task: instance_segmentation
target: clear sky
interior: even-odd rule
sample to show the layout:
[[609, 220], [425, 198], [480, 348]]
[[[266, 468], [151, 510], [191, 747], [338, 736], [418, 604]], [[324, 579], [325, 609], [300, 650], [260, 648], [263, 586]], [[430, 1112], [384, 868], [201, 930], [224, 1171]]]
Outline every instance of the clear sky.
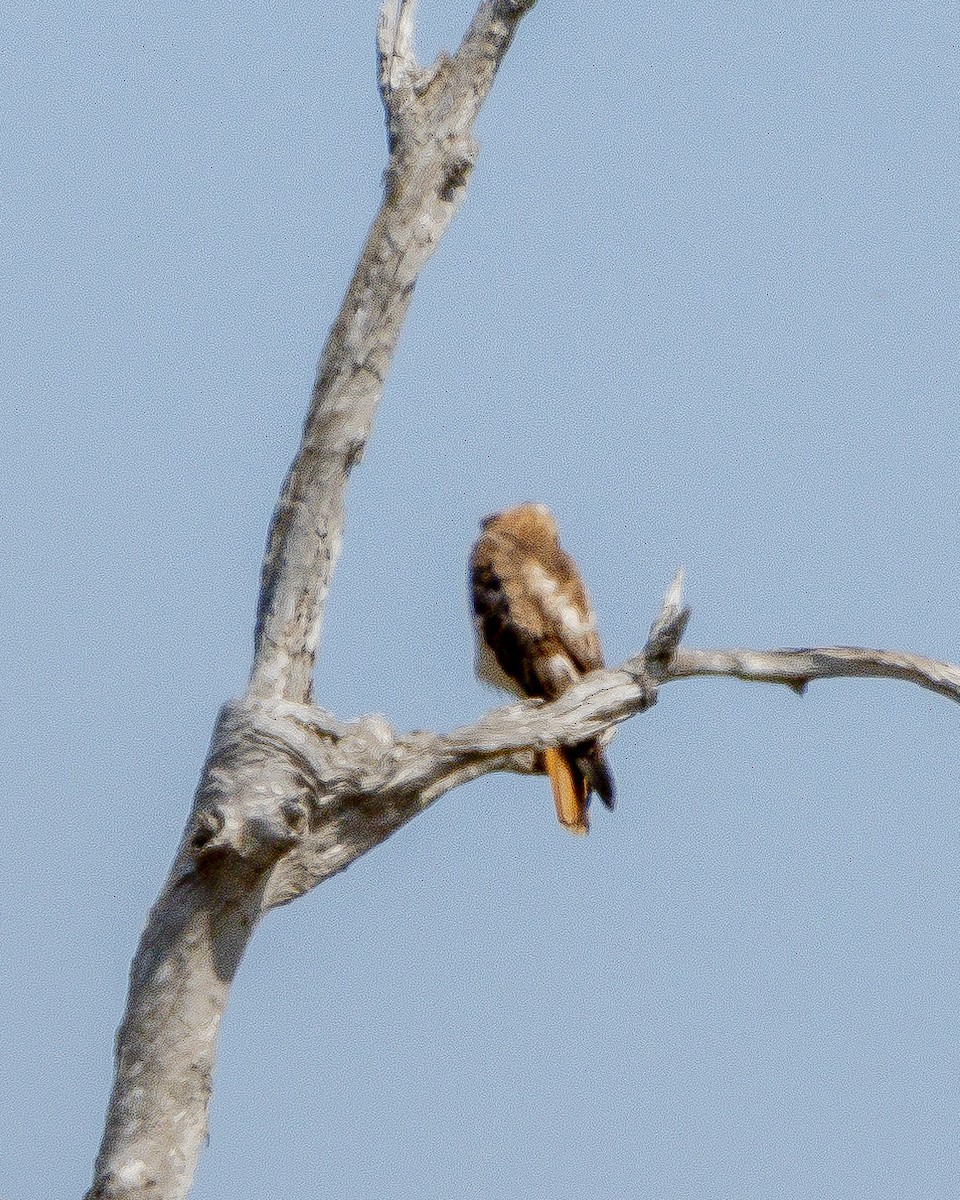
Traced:
[[[367, 455], [350, 482], [346, 546], [330, 600], [317, 678], [318, 699], [344, 716], [380, 710], [399, 728], [451, 728], [492, 702], [473, 678], [463, 565], [480, 516], [519, 498], [549, 502], [592, 590], [610, 660], [637, 650], [675, 567], [687, 568], [692, 645], [845, 644], [899, 647], [960, 661], [957, 196], [960, 17], [944, 2], [577, 4], [543, 0], [524, 23], [477, 128], [483, 148], [465, 206], [420, 282]], [[558, 828], [546, 781], [494, 776], [456, 792], [342, 875], [264, 922], [241, 967], [220, 1041], [210, 1135], [194, 1187], [197, 1200], [332, 1196], [348, 1200], [769, 1200], [940, 1200], [959, 1191], [957, 707], [902, 683], [815, 684], [806, 695], [727, 682], [683, 682], [620, 733], [611, 752], [621, 803], [579, 841]], [[374, 4], [25, 3], [5, 23], [3, 242], [2, 663], [6, 833], [1, 842], [0, 1196], [7, 1200], [68, 1200], [86, 1188], [102, 1125], [130, 955], [177, 844], [219, 703], [245, 685], [264, 532], [300, 429], [314, 364], [378, 200], [385, 142], [373, 73]], [[457, 41], [471, 11], [469, 0], [421, 0], [421, 58]]]

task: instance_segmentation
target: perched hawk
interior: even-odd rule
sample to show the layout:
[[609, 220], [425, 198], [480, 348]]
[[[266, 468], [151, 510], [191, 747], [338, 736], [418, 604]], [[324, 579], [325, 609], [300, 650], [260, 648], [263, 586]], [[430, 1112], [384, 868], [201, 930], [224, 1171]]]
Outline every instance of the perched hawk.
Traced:
[[[484, 519], [469, 561], [477, 640], [476, 671], [480, 680], [519, 696], [554, 700], [590, 671], [604, 666], [593, 610], [573, 559], [560, 548], [555, 520], [545, 504], [525, 503]], [[588, 828], [588, 799], [594, 790], [607, 807], [614, 808], [614, 784], [597, 738], [579, 745], [546, 750], [544, 756], [560, 823], [573, 832], [586, 834]]]

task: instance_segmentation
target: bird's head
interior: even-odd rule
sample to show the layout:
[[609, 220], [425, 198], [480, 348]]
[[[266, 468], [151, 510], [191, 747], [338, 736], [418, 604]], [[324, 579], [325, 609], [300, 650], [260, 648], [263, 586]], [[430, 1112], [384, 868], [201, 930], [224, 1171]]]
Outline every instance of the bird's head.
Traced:
[[508, 534], [517, 540], [541, 543], [546, 540], [558, 542], [558, 529], [554, 516], [545, 504], [533, 502], [526, 502], [485, 517], [481, 522], [481, 528], [487, 532]]

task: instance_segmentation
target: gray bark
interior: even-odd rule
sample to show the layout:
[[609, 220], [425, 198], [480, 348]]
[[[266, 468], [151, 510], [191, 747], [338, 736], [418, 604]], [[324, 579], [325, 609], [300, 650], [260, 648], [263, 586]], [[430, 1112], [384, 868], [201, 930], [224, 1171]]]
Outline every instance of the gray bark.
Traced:
[[307, 703], [324, 604], [341, 546], [345, 489], [350, 470], [361, 458], [418, 273], [437, 245], [461, 202], [476, 155], [472, 126], [520, 20], [534, 0], [484, 0], [456, 52], [423, 69], [414, 58], [412, 0], [384, 0], [377, 30], [379, 84], [386, 111], [389, 151], [383, 200], [320, 361], [301, 443], [274, 514], [263, 568], [252, 672], [246, 697], [221, 713], [184, 837], [133, 960], [126, 1013], [117, 1036], [115, 1080], [88, 1200], [153, 1197], [171, 1200], [187, 1195], [204, 1135], [216, 1038], [233, 975], [258, 918], [272, 905], [290, 899], [375, 844], [424, 805], [411, 789], [397, 786], [380, 803], [368, 784], [375, 778], [392, 778], [405, 757], [374, 720], [346, 728], [316, 712], [306, 718], [283, 706]]
[[346, 723], [310, 703], [310, 683], [326, 597], [340, 548], [346, 480], [363, 451], [418, 273], [456, 212], [476, 155], [472, 125], [517, 27], [534, 0], [485, 0], [455, 54], [422, 69], [412, 54], [412, 2], [385, 0], [378, 32], [379, 80], [387, 116], [390, 155], [383, 201], [319, 364], [302, 442], [274, 513], [263, 570], [253, 666], [247, 694], [225, 706], [218, 719], [187, 826], [132, 963], [126, 1012], [116, 1039], [116, 1074], [89, 1200], [180, 1200], [189, 1190], [205, 1133], [217, 1034], [233, 977], [249, 939], [264, 913], [305, 893], [372, 848], [452, 788], [491, 771], [539, 772], [543, 748], [609, 735], [618, 723], [649, 708], [662, 684], [706, 674], [784, 683], [800, 691], [810, 680], [847, 675], [902, 678], [960, 700], [960, 669], [917, 656], [846, 648], [769, 651], [706, 651], [679, 645], [689, 617], [675, 580], [641, 652], [615, 670], [593, 673], [554, 704], [531, 702], [501, 708], [450, 734], [396, 734], [379, 716]]

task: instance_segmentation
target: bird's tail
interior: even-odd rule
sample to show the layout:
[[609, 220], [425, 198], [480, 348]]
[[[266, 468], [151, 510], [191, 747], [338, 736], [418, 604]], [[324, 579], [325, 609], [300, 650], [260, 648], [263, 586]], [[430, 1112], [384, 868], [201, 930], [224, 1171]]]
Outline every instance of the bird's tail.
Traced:
[[587, 801], [587, 785], [583, 777], [570, 760], [563, 747], [544, 750], [545, 767], [550, 779], [559, 821], [569, 831], [578, 834], [586, 834], [588, 830]]
[[586, 834], [589, 828], [588, 807], [590, 793], [595, 791], [607, 808], [614, 808], [615, 790], [612, 774], [598, 742], [589, 742], [569, 748], [561, 747], [545, 750], [544, 755], [546, 770], [550, 778], [558, 819], [565, 828], [577, 834]]
[[613, 810], [615, 803], [615, 786], [612, 774], [599, 741], [595, 740], [571, 748], [569, 752], [576, 767], [585, 780], [589, 792], [596, 792], [602, 802], [608, 809]]

